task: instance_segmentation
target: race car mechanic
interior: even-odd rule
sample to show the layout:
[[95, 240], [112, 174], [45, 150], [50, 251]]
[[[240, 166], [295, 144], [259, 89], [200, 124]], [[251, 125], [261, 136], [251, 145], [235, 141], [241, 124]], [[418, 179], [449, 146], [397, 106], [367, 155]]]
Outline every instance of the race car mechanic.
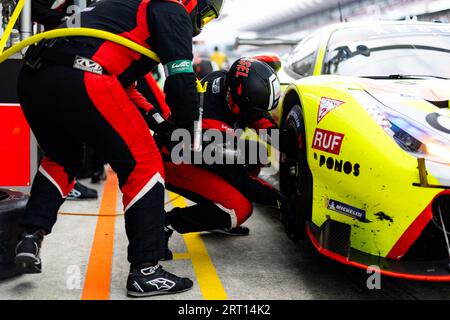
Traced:
[[[69, 18], [70, 15], [76, 11], [70, 6], [74, 6], [74, 0], [33, 0], [31, 3], [32, 20], [43, 25], [46, 31], [51, 30], [57, 27]], [[73, 188], [69, 193], [66, 200], [82, 200], [97, 199], [98, 195], [97, 191], [84, 185], [77, 180], [76, 181]], [[96, 167], [98, 173], [99, 169], [103, 169], [103, 163]], [[42, 150], [40, 150], [40, 159], [42, 158], [43, 154]], [[84, 163], [83, 167], [87, 166]], [[86, 156], [83, 158], [86, 160]], [[76, 177], [80, 179], [80, 176]], [[89, 3], [93, 1], [88, 1]]]
[[[286, 199], [273, 187], [251, 174], [248, 165], [236, 163], [232, 164], [174, 164], [168, 152], [163, 155], [166, 178], [166, 188], [193, 201], [197, 204], [183, 208], [175, 208], [166, 214], [166, 237], [169, 238], [174, 230], [180, 233], [207, 231], [219, 232], [231, 235], [248, 235], [249, 229], [240, 225], [249, 218], [253, 211], [252, 202], [268, 205], [287, 210]], [[236, 61], [228, 71], [218, 71], [210, 73], [201, 81], [208, 86], [204, 97], [203, 130], [218, 130], [224, 135], [236, 135], [239, 128], [266, 129], [270, 135], [270, 131], [277, 128], [268, 112], [277, 106], [280, 96], [280, 84], [275, 72], [270, 66], [263, 62], [248, 58], [243, 58]], [[169, 125], [170, 121], [161, 122], [168, 131], [173, 130], [174, 126]], [[169, 260], [173, 257], [168, 247], [164, 259]], [[171, 135], [167, 134], [162, 141], [167, 141]], [[148, 125], [154, 128], [158, 125], [154, 122]], [[156, 132], [165, 131], [156, 129]]]
[[[34, 181], [23, 221], [26, 230], [21, 237], [17, 246], [16, 262], [23, 267], [24, 272], [42, 272], [39, 251], [44, 235], [50, 233], [57, 217], [57, 212], [74, 183], [74, 179], [80, 167], [83, 142], [92, 147], [104, 157], [118, 175], [119, 183], [123, 196], [126, 230], [129, 242], [128, 259], [131, 265], [127, 285], [127, 293], [132, 296], [144, 296], [182, 292], [191, 289], [193, 284], [189, 278], [181, 278], [164, 270], [158, 263], [164, 252], [164, 177], [162, 159], [144, 119], [138, 109], [150, 109], [151, 105], [136, 91], [134, 84], [137, 78], [147, 73], [158, 63], [111, 41], [85, 37], [70, 37], [43, 41], [28, 51], [18, 81], [19, 98], [26, 118], [46, 156], [43, 160]], [[198, 105], [195, 78], [192, 68], [192, 37], [199, 34], [205, 24], [218, 16], [223, 0], [186, 0], [182, 2], [171, 0], [106, 0], [98, 2], [72, 19], [77, 18], [83, 27], [105, 30], [125, 37], [156, 52], [168, 71], [165, 89], [174, 120], [179, 127], [192, 128]], [[165, 279], [166, 286], [155, 285], [152, 280]]]

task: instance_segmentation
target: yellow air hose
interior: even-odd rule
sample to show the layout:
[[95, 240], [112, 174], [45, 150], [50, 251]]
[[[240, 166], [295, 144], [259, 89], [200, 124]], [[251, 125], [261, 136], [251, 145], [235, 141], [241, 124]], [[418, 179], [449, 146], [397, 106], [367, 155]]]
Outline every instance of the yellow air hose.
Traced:
[[11, 33], [16, 22], [20, 14], [20, 13], [24, 6], [25, 2], [25, 0], [20, 0], [17, 4], [15, 9], [6, 27], [2, 37], [0, 40], [0, 53], [2, 53], [5, 46], [8, 38]]
[[26, 47], [45, 39], [49, 39], [63, 37], [79, 36], [99, 38], [113, 42], [128, 48], [141, 54], [157, 62], [161, 62], [156, 53], [126, 38], [106, 31], [89, 28], [64, 28], [62, 29], [57, 29], [37, 34], [26, 39], [6, 50], [0, 56], [0, 63], [4, 62], [8, 58]]

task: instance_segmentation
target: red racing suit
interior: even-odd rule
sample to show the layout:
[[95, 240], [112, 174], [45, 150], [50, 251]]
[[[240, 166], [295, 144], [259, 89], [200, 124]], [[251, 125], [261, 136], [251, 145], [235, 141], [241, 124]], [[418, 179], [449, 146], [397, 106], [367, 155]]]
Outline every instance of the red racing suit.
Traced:
[[[163, 155], [166, 178], [166, 188], [179, 194], [195, 202], [195, 205], [183, 208], [175, 208], [167, 213], [167, 224], [180, 233], [184, 233], [236, 227], [245, 222], [251, 216], [253, 209], [252, 202], [270, 206], [279, 207], [285, 199], [278, 191], [268, 184], [250, 173], [248, 165], [236, 164], [215, 164], [209, 165], [175, 164], [170, 161], [170, 157]], [[256, 130], [263, 129], [270, 130], [278, 128], [268, 113], [264, 113], [253, 115], [247, 118], [232, 113], [226, 101], [226, 88], [225, 84], [226, 72], [218, 71], [207, 75], [202, 81], [208, 83], [204, 101], [203, 130], [218, 130], [225, 134], [248, 127]]]
[[[56, 220], [58, 210], [74, 183], [74, 179], [82, 165], [83, 144], [90, 146], [109, 163], [118, 176], [120, 188], [123, 194], [126, 232], [129, 240], [128, 258], [132, 265], [158, 261], [164, 254], [164, 174], [161, 156], [143, 117], [138, 109], [149, 110], [153, 107], [143, 98], [134, 85], [137, 79], [149, 73], [158, 63], [118, 44], [96, 38], [70, 37], [47, 42], [42, 46], [35, 47], [28, 52], [18, 82], [18, 94], [26, 118], [41, 147], [46, 155], [34, 180], [23, 223], [27, 226], [36, 226], [50, 232]], [[188, 10], [176, 0], [104, 0], [96, 3], [80, 14], [81, 27], [93, 28], [107, 31], [120, 35], [155, 51], [164, 65], [174, 61], [192, 61], [192, 25]], [[177, 126], [192, 128], [198, 105], [194, 73], [187, 70], [168, 77], [165, 84], [166, 101], [170, 106]]]

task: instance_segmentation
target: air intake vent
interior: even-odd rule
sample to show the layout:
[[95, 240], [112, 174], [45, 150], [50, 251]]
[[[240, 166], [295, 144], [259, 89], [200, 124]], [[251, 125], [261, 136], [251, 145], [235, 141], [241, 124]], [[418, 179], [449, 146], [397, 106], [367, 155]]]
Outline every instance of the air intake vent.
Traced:
[[427, 101], [430, 103], [438, 107], [438, 108], [447, 109], [445, 108], [450, 108], [450, 102], [449, 100], [446, 100], [442, 101]]

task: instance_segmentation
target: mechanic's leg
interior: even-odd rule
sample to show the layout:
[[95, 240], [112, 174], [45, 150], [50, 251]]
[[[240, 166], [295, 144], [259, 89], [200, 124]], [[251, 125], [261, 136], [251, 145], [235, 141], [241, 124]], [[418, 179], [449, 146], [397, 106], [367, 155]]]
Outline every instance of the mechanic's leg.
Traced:
[[186, 278], [181, 278], [165, 271], [158, 265], [158, 261], [164, 256], [165, 243], [164, 226], [165, 221], [164, 202], [164, 183], [162, 159], [145, 121], [136, 107], [128, 97], [118, 80], [114, 77], [102, 76], [86, 73], [85, 78], [86, 89], [91, 102], [88, 107], [96, 121], [88, 124], [90, 131], [96, 135], [87, 139], [87, 143], [93, 146], [106, 160], [117, 174], [119, 179], [119, 185], [123, 194], [123, 202], [125, 213], [125, 226], [129, 242], [128, 251], [128, 259], [131, 265], [131, 271], [128, 277], [127, 286], [128, 294], [134, 296], [145, 296], [166, 293], [174, 293], [189, 290], [193, 285], [192, 281]]
[[46, 152], [46, 156], [42, 159], [41, 164], [33, 182], [30, 196], [22, 223], [25, 229], [16, 249], [16, 261], [24, 272], [37, 273], [41, 271], [41, 264], [39, 256], [39, 249], [44, 235], [50, 233], [57, 218], [57, 212], [74, 184], [74, 179], [80, 167], [83, 153], [82, 144], [65, 131], [66, 120], [61, 111], [65, 106], [59, 104], [50, 96], [45, 94], [40, 86], [52, 86], [52, 73], [30, 73], [25, 67], [19, 78], [19, 97], [25, 117], [34, 133], [41, 148]]
[[179, 233], [184, 233], [200, 231], [207, 231], [215, 229], [229, 229], [239, 226], [248, 219], [252, 212], [252, 205], [240, 192], [221, 177], [204, 169], [192, 165], [186, 164], [177, 165], [165, 161], [164, 166], [167, 183], [167, 188], [179, 193], [198, 203], [194, 206], [183, 208], [175, 208], [167, 214], [167, 223]]
[[126, 232], [129, 240], [128, 259], [132, 266], [147, 262], [157, 262], [162, 255], [164, 234], [164, 182], [161, 156], [155, 144], [152, 136], [145, 122], [140, 113], [128, 97], [120, 84], [115, 78], [86, 73], [85, 78], [87, 93], [91, 100], [92, 111], [97, 119], [91, 125], [98, 127], [95, 137], [87, 137], [88, 141], [107, 161], [118, 175], [119, 185], [123, 195], [123, 203], [125, 212]]
[[[31, 191], [31, 195], [26, 207], [26, 211], [23, 220], [23, 225], [33, 228], [34, 227], [44, 229], [48, 235], [57, 219], [57, 212], [75, 183], [75, 173], [81, 167], [81, 162], [62, 165], [52, 160], [46, 156], [42, 161], [33, 183]], [[73, 148], [70, 153], [74, 152]]]
[[74, 183], [74, 179], [82, 164], [83, 149], [82, 144], [65, 130], [71, 124], [65, 112], [65, 105], [60, 103], [58, 98], [51, 94], [54, 87], [54, 75], [56, 71], [44, 66], [36, 71], [32, 71], [25, 67], [21, 71], [18, 83], [18, 92], [23, 112], [41, 148], [45, 154], [34, 180], [23, 223], [27, 225], [33, 225], [43, 228], [49, 233], [55, 223], [57, 212]]
[[[41, 268], [40, 249], [44, 236], [50, 233], [57, 219], [57, 212], [75, 183], [75, 173], [81, 166], [81, 162], [72, 165], [67, 163], [63, 166], [45, 156], [34, 179], [29, 200], [27, 204], [24, 216], [21, 223], [25, 230], [20, 238], [16, 248], [16, 263], [23, 273], [41, 273]], [[72, 153], [76, 148], [75, 147], [68, 154]]]

